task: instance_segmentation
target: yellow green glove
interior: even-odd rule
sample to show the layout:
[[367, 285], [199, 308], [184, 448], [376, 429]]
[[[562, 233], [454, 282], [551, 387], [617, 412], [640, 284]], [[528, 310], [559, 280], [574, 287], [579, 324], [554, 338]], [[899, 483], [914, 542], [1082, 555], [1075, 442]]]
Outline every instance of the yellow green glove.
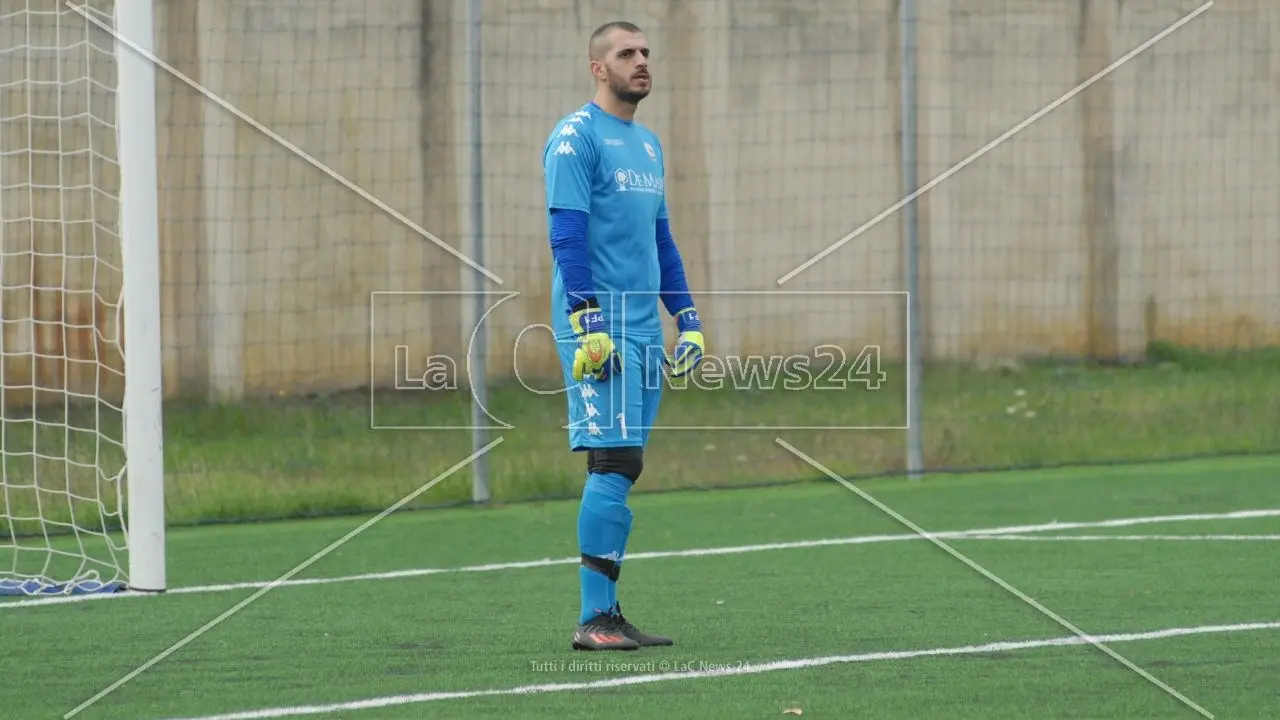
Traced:
[[679, 333], [672, 353], [665, 358], [669, 374], [673, 378], [683, 377], [694, 370], [704, 357], [705, 343], [697, 310], [691, 307], [679, 311], [675, 316]]
[[613, 343], [607, 332], [607, 326], [601, 310], [596, 307], [587, 307], [570, 314], [569, 319], [572, 328], [578, 337], [578, 347], [575, 351], [572, 373], [575, 380], [580, 381], [588, 377], [597, 381], [604, 381], [614, 374], [622, 372], [622, 363]]

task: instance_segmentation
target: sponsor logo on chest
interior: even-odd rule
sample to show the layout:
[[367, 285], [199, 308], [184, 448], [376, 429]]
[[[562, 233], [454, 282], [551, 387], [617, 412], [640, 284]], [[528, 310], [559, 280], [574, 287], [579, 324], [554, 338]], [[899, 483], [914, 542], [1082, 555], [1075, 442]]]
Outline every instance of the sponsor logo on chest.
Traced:
[[638, 192], [654, 194], [663, 194], [665, 189], [665, 182], [663, 177], [660, 173], [648, 172], [626, 167], [619, 167], [613, 171], [613, 178], [618, 192]]

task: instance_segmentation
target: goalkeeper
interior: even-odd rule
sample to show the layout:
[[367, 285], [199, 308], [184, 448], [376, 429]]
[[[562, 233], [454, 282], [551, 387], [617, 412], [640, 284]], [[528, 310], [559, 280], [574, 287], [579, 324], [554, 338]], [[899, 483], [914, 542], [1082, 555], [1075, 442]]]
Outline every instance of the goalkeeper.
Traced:
[[[580, 615], [571, 646], [580, 650], [631, 650], [644, 646], [673, 644], [671, 639], [642, 632], [622, 616], [616, 589], [633, 517], [626, 500], [641, 473], [648, 434], [656, 419], [665, 371], [675, 378], [689, 373], [701, 360], [704, 346], [699, 319], [687, 287], [682, 260], [670, 231], [664, 188], [664, 158], [658, 136], [633, 120], [638, 105], [650, 92], [649, 50], [642, 30], [627, 22], [613, 22], [596, 29], [589, 42], [589, 67], [597, 85], [594, 99], [558, 122], [545, 144], [543, 158], [552, 258], [552, 321], [566, 382], [570, 450], [585, 453], [587, 474], [578, 517]], [[668, 313], [674, 317], [679, 334], [671, 356], [664, 349], [658, 297]]]

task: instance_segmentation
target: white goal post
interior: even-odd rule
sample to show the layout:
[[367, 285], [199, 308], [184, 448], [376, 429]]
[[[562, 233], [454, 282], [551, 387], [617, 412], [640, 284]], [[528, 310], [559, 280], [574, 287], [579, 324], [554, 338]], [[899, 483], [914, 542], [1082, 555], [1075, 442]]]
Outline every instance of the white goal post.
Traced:
[[0, 0], [0, 329], [0, 588], [0, 595], [48, 595], [132, 591], [161, 592], [166, 589], [160, 266], [156, 124], [156, 67], [146, 56], [154, 45], [153, 0]]

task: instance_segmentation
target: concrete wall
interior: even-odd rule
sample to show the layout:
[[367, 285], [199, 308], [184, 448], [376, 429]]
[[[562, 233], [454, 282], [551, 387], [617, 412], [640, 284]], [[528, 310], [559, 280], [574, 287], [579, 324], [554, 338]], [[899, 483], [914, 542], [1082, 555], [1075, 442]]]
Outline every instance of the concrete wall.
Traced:
[[[464, 291], [476, 275], [426, 236], [464, 250], [470, 197], [464, 3], [441, 0], [157, 0], [156, 53], [187, 79], [159, 70], [158, 91], [165, 371], [168, 393], [220, 395], [355, 389], [375, 379], [390, 382], [394, 347], [459, 357], [466, 342]], [[878, 344], [890, 355], [902, 352], [902, 212], [892, 213], [780, 288], [775, 280], [902, 199], [898, 17], [894, 0], [840, 3], [829, 0], [628, 0], [511, 0], [484, 4], [484, 264], [504, 281], [479, 287], [515, 296], [488, 315], [492, 371], [507, 373], [518, 337], [521, 371], [549, 372], [553, 357], [545, 333], [520, 329], [547, 321], [549, 276], [540, 163], [542, 142], [559, 117], [590, 98], [584, 43], [592, 27], [621, 15], [648, 29], [657, 84], [641, 118], [664, 138], [673, 223], [717, 353], [792, 353], [821, 344]], [[1210, 346], [1280, 343], [1280, 5], [1262, 0], [1219, 0], [1214, 8], [960, 170], [920, 199], [922, 294], [928, 355], [944, 359], [1054, 353], [1136, 354], [1151, 335]], [[110, 58], [85, 49], [111, 40], [74, 15], [9, 15], [26, 7], [55, 11], [62, 0], [0, 0], [0, 216], [3, 220], [4, 386], [72, 386], [86, 392], [119, 374], [113, 318], [120, 280], [112, 103]], [[932, 180], [1198, 6], [1195, 0], [932, 0], [920, 3], [918, 116], [921, 183]]]

